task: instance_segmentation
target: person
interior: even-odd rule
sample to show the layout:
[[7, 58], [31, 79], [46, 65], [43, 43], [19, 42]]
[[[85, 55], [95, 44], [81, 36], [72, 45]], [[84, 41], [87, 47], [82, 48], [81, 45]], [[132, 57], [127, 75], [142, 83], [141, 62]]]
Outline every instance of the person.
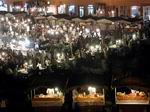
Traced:
[[72, 105], [73, 104], [72, 91], [70, 89], [67, 93], [66, 91], [65, 97], [65, 101], [62, 107], [61, 112], [73, 112]]

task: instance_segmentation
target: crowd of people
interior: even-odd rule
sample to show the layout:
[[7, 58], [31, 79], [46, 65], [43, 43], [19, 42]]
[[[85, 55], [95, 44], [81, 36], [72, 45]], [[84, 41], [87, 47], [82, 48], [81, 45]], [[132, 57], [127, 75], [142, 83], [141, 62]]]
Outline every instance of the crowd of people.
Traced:
[[133, 43], [137, 43], [141, 40], [149, 38], [150, 27], [149, 26], [150, 23], [146, 22], [143, 25], [143, 22], [131, 22], [123, 20], [113, 21], [105, 19], [99, 20], [88, 19], [86, 20], [82, 20], [78, 18], [75, 18], [71, 20], [68, 20], [60, 18], [56, 18], [51, 16], [46, 18], [47, 17], [27, 17], [24, 15], [17, 17], [11, 14], [6, 14], [4, 15], [0, 15], [0, 63], [1, 69], [8, 68], [10, 73], [14, 73], [14, 71], [23, 73], [27, 74], [30, 69], [37, 69], [35, 68], [44, 69], [55, 65], [58, 67], [62, 67], [66, 68], [70, 67], [70, 63], [74, 63], [77, 60], [82, 58], [86, 59], [87, 58], [92, 58], [96, 59], [97, 56], [102, 55], [103, 59], [107, 59], [108, 53], [110, 51], [119, 50], [123, 48], [121, 47], [130, 48]]

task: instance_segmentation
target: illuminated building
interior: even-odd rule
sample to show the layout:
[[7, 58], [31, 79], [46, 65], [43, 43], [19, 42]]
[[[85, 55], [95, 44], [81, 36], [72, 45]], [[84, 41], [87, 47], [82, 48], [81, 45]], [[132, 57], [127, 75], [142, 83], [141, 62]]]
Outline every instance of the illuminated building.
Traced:
[[100, 16], [108, 16], [112, 17], [117, 16], [126, 16], [130, 17], [143, 16], [144, 19], [150, 18], [150, 1], [148, 0], [81, 0], [83, 1], [79, 0], [0, 0], [3, 1], [8, 5], [12, 5], [16, 3], [24, 4], [28, 1], [29, 1], [36, 4], [44, 3], [40, 1], [44, 1], [45, 5], [48, 6], [52, 6], [48, 8], [54, 11], [54, 14], [67, 14], [72, 16], [76, 16], [76, 15], [80, 16], [80, 17], [89, 15]]

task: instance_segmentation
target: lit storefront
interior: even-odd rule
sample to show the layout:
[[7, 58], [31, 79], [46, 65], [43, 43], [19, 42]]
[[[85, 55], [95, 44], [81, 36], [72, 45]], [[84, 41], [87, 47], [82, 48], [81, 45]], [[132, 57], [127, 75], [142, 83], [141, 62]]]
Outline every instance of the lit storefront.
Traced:
[[66, 14], [66, 5], [64, 4], [59, 6], [58, 7], [58, 14]]
[[[133, 2], [131, 0], [127, 0], [128, 2], [116, 0], [117, 1], [109, 0], [111, 1], [105, 0], [101, 2], [93, 1], [92, 1], [89, 3], [82, 1], [77, 2], [69, 1], [62, 2], [57, 0], [53, 1], [48, 0], [44, 2], [43, 0], [42, 1], [40, 0], [0, 0], [0, 11], [19, 12], [20, 12], [24, 11], [30, 14], [33, 13], [38, 13], [39, 15], [39, 12], [45, 15], [48, 14], [56, 15], [57, 14], [67, 14], [71, 16], [75, 16], [77, 15], [80, 17], [87, 16], [89, 15], [101, 17], [104, 16], [114, 17], [118, 16], [131, 17], [136, 17], [143, 16], [143, 19], [146, 20], [150, 19], [150, 6], [148, 1], [136, 1], [133, 6]], [[44, 5], [45, 3], [45, 7]], [[39, 7], [40, 5], [40, 9]]]
[[105, 16], [105, 6], [106, 8], [105, 4], [98, 4], [96, 11], [96, 15], [99, 16]]
[[55, 5], [51, 5], [47, 7], [47, 14], [51, 14], [56, 15], [57, 13], [57, 7]]
[[76, 13], [76, 9], [75, 5], [72, 5], [68, 6], [68, 14], [71, 15], [75, 15]]
[[116, 7], [115, 6], [112, 6], [108, 7], [108, 13], [109, 17], [115, 17], [117, 14]]
[[94, 6], [92, 5], [88, 5], [87, 10], [88, 8], [88, 15], [93, 15], [94, 13]]
[[140, 16], [140, 10], [139, 12], [140, 8], [139, 6], [132, 6], [131, 9], [131, 17], [136, 17]]
[[144, 6], [143, 9], [143, 19], [146, 20], [150, 20], [150, 6]]
[[7, 4], [4, 3], [3, 0], [0, 0], [0, 11], [7, 11]]

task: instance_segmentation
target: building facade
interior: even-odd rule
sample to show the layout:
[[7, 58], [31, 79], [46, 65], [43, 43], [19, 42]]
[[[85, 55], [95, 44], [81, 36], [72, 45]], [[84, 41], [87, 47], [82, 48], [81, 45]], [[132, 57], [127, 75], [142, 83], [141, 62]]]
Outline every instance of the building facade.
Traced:
[[[8, 10], [11, 10], [10, 6], [19, 5], [23, 5], [20, 7], [24, 7], [24, 4], [28, 2], [33, 3], [38, 4], [38, 5], [43, 1], [47, 4], [44, 4], [47, 6], [45, 10], [53, 14], [67, 14], [73, 16], [79, 16], [81, 17], [90, 15], [97, 16], [108, 16], [112, 17], [117, 16], [125, 16], [132, 17], [143, 16], [144, 19], [150, 19], [150, 0], [4, 0], [0, 0], [1, 1], [8, 5]], [[18, 7], [19, 9], [19, 6]], [[41, 12], [41, 9], [40, 10]]]

